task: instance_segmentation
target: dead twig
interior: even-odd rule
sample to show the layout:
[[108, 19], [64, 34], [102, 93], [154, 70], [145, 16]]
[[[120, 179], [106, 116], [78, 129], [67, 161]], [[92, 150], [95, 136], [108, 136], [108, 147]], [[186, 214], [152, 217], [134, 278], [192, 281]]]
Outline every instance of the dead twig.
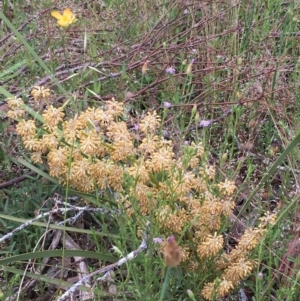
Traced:
[[0, 189], [6, 188], [14, 185], [15, 184], [19, 183], [29, 178], [28, 177], [28, 176], [32, 176], [36, 173], [34, 171], [30, 171], [30, 172], [26, 174], [21, 176], [8, 181], [3, 183], [0, 183]]

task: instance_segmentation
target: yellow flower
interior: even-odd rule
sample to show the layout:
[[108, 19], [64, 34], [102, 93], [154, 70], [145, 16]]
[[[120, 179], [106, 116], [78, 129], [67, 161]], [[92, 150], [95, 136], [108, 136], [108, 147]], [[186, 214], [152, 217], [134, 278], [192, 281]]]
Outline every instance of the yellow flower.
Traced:
[[68, 8], [66, 8], [63, 13], [64, 14], [61, 14], [57, 11], [50, 12], [53, 17], [57, 19], [57, 24], [62, 27], [66, 27], [75, 22], [75, 14]]

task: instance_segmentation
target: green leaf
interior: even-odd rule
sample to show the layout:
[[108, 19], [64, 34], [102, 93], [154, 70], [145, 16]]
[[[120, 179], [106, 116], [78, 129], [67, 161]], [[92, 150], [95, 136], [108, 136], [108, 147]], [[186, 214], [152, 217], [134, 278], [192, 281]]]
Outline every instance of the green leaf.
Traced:
[[[43, 281], [59, 286], [70, 287], [74, 285], [74, 283], [69, 282], [59, 279], [51, 277], [49, 277], [45, 275], [36, 274], [28, 272], [23, 272], [25, 271], [14, 268], [5, 266], [4, 268], [4, 266], [0, 269], [14, 274], [23, 276], [24, 274], [25, 273], [25, 276], [30, 278], [33, 279]], [[84, 286], [79, 286], [78, 289], [80, 290], [89, 292], [91, 290], [90, 289]], [[1, 297], [0, 299], [1, 301]]]
[[52, 177], [48, 174], [32, 164], [28, 162], [24, 159], [22, 158], [18, 158], [17, 160], [11, 157], [10, 159], [15, 163], [17, 164], [20, 163], [28, 168], [33, 171], [45, 178], [54, 183], [54, 184], [58, 184], [58, 180]]
[[4, 266], [10, 264], [23, 261], [27, 261], [31, 259], [45, 258], [52, 257], [79, 257], [97, 259], [102, 261], [111, 262], [115, 262], [119, 259], [110, 255], [103, 254], [101, 253], [82, 250], [47, 250], [45, 251], [35, 252], [22, 254], [9, 257], [8, 258], [0, 259], [0, 265]]

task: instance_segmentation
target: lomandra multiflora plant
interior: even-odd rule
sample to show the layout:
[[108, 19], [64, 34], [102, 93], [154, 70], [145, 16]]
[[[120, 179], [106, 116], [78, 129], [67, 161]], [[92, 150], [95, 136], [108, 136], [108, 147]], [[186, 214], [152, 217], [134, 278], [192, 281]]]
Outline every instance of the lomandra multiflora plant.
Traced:
[[[39, 121], [25, 116], [24, 105], [22, 99], [12, 98], [7, 101], [11, 111], [7, 114], [18, 121], [16, 131], [21, 136], [24, 145], [31, 153], [32, 162], [48, 165], [50, 176], [57, 178], [60, 183], [84, 192], [116, 192], [118, 204], [136, 224], [137, 233], [144, 226], [146, 219], [159, 228], [154, 234], [169, 238], [165, 241], [164, 256], [166, 264], [171, 267], [181, 264], [185, 270], [195, 275], [196, 283], [203, 283], [200, 293], [204, 299], [211, 300], [225, 296], [239, 285], [241, 281], [250, 274], [255, 265], [255, 261], [251, 256], [251, 251], [258, 245], [266, 230], [267, 224], [275, 222], [275, 216], [267, 214], [262, 218], [259, 227], [247, 229], [230, 252], [226, 252], [224, 246], [224, 232], [227, 231], [228, 218], [233, 212], [235, 205], [233, 197], [236, 188], [235, 183], [226, 179], [222, 182], [215, 183], [215, 169], [207, 163], [203, 146], [199, 143], [183, 144], [176, 153], [172, 140], [167, 140], [160, 136], [161, 120], [156, 111], [148, 112], [133, 129], [128, 127], [123, 104], [114, 100], [108, 101], [100, 108], [89, 108], [85, 111], [70, 118], [66, 118], [64, 108], [50, 105], [44, 110]], [[49, 97], [49, 90], [42, 87], [36, 87], [32, 94], [35, 100]]]

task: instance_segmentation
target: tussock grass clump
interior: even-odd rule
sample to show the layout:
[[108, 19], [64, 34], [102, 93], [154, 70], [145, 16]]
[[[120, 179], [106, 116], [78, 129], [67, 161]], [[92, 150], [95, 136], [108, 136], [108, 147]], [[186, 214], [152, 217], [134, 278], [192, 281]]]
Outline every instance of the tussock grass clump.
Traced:
[[[156, 111], [148, 112], [133, 129], [127, 125], [124, 104], [113, 99], [107, 102], [100, 108], [89, 108], [85, 111], [70, 118], [66, 118], [66, 105], [57, 108], [49, 104], [42, 114], [40, 121], [24, 117], [24, 105], [22, 99], [9, 99], [8, 103], [11, 109], [8, 115], [16, 118], [20, 118], [16, 130], [21, 137], [24, 145], [31, 153], [31, 160], [36, 163], [48, 165], [50, 175], [58, 179], [60, 183], [83, 192], [101, 192], [102, 196], [113, 191], [117, 196], [118, 205], [135, 224], [137, 232], [149, 219], [155, 230], [157, 235], [177, 237], [180, 247], [180, 255], [175, 265], [180, 264], [200, 278], [205, 273], [206, 281], [203, 285], [201, 293], [204, 298], [209, 300], [226, 295], [239, 284], [241, 280], [248, 276], [255, 265], [255, 260], [251, 257], [251, 253], [261, 240], [269, 223], [274, 223], [275, 215], [266, 214], [258, 227], [246, 230], [239, 240], [235, 248], [230, 252], [224, 252], [224, 234], [227, 230], [228, 218], [236, 207], [232, 197], [236, 187], [228, 178], [221, 182], [215, 180], [216, 169], [208, 163], [203, 145], [199, 142], [185, 143], [175, 153], [174, 142], [160, 136], [161, 120]], [[50, 91], [36, 87], [33, 94], [36, 99], [48, 97]], [[173, 266], [172, 261], [166, 260], [167, 265]], [[167, 253], [164, 258], [170, 258]]]

